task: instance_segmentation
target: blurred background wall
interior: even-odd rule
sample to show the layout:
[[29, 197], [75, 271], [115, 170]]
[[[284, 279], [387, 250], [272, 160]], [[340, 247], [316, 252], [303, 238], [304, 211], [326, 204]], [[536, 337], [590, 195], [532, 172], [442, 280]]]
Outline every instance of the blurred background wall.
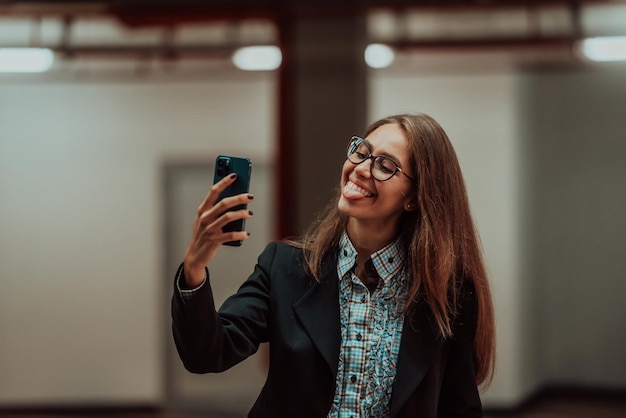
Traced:
[[[241, 253], [223, 250], [218, 300], [231, 293], [253, 268], [256, 257], [267, 241], [296, 233], [309, 222], [336, 185], [347, 137], [362, 133], [366, 123], [393, 112], [426, 112], [444, 126], [459, 154], [494, 289], [498, 340], [498, 360], [494, 384], [483, 394], [486, 407], [511, 408], [547, 386], [626, 391], [626, 334], [623, 328], [625, 281], [626, 137], [626, 67], [621, 63], [599, 64], [583, 60], [571, 48], [582, 33], [572, 16], [586, 17], [583, 33], [620, 34], [626, 31], [624, 7], [613, 1], [610, 9], [570, 9], [566, 2], [555, 2], [546, 10], [510, 7], [494, 10], [459, 1], [456, 8], [375, 9], [340, 15], [294, 11], [287, 29], [284, 21], [221, 19], [190, 23], [168, 8], [151, 24], [136, 22], [154, 15], [137, 13], [114, 14], [99, 1], [69, 9], [4, 7], [0, 25], [0, 46], [59, 45], [53, 69], [41, 74], [0, 73], [0, 408], [79, 406], [146, 406], [216, 410], [237, 414], [247, 411], [263, 381], [264, 348], [229, 377], [187, 375], [177, 361], [170, 338], [168, 304], [173, 272], [187, 242], [194, 211], [210, 186], [212, 162], [220, 152], [251, 157], [254, 176], [260, 200], [251, 223], [255, 237]], [[232, 50], [248, 43], [281, 44], [284, 50], [282, 68], [253, 72], [239, 70], [229, 61]], [[384, 68], [354, 67], [369, 41], [387, 41], [395, 50], [395, 62]], [[317, 38], [332, 21], [333, 36], [340, 37], [342, 24], [351, 36], [328, 54]], [[287, 43], [280, 30], [299, 36], [297, 42]], [[312, 55], [317, 57], [315, 71], [304, 70]], [[351, 57], [338, 67], [333, 59], [345, 53]], [[71, 32], [65, 26], [73, 9], [76, 15]]]
[[[171, 291], [164, 278], [164, 166], [180, 161], [212, 163], [220, 152], [247, 155], [260, 165], [269, 163], [271, 155], [272, 81], [270, 77], [256, 74], [249, 78], [230, 79], [226, 77], [199, 82], [138, 80], [132, 82], [102, 81], [3, 83], [0, 87], [0, 183], [3, 196], [1, 206], [1, 257], [0, 326], [0, 399], [5, 405], [28, 403], [161, 403], [166, 376], [163, 343], [169, 323], [163, 293]], [[213, 179], [209, 175], [205, 182], [206, 192]], [[204, 196], [194, 196], [198, 206]], [[184, 232], [192, 230], [190, 222]]]

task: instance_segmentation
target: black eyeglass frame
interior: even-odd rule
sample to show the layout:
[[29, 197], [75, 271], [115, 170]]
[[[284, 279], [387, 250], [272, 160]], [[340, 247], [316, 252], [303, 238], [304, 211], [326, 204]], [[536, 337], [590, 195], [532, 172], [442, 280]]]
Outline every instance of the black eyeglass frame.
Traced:
[[[375, 180], [380, 181], [388, 181], [393, 177], [399, 172], [406, 176], [414, 185], [416, 182], [412, 177], [405, 173], [399, 165], [397, 161], [390, 157], [386, 155], [372, 155], [372, 150], [370, 145], [367, 141], [362, 138], [358, 136], [352, 136], [347, 148], [346, 152], [347, 158], [351, 163], [357, 165], [362, 163], [367, 160], [371, 160], [370, 169], [370, 173]], [[373, 173], [374, 164], [378, 158], [384, 158], [388, 159], [394, 163], [395, 167], [394, 172], [389, 175], [389, 177], [383, 180], [376, 178]], [[357, 162], [353, 161], [350, 157], [354, 155], [356, 150], [350, 153], [350, 151], [356, 141], [359, 141], [365, 145], [369, 151], [369, 155], [361, 160]]]

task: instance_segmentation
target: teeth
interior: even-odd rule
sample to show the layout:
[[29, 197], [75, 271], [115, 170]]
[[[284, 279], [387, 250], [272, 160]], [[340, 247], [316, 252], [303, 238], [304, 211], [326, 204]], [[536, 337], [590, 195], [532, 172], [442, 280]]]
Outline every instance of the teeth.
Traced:
[[366, 190], [349, 181], [346, 186], [347, 189], [354, 192], [359, 193], [367, 197], [371, 197], [373, 193], [370, 193]]

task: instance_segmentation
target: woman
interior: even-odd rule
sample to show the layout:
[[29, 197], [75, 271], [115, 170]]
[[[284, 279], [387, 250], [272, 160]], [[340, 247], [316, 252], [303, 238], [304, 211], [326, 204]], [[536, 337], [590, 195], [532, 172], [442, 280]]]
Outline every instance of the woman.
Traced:
[[254, 196], [244, 194], [215, 203], [218, 195], [234, 180], [227, 178], [213, 186], [198, 211], [191, 240], [177, 275], [172, 308], [174, 338], [185, 368], [195, 373], [218, 372], [233, 366], [255, 352], [261, 342], [270, 342], [270, 363], [267, 380], [249, 416], [258, 417], [482, 417], [478, 385], [490, 383], [495, 355], [493, 310], [489, 286], [459, 164], [448, 137], [437, 122], [425, 114], [391, 116], [371, 124], [363, 138], [352, 137], [343, 166], [339, 196], [299, 242], [270, 243], [259, 258], [253, 273], [216, 313], [206, 267], [224, 242], [248, 238], [246, 232], [221, 233], [221, 226], [235, 219], [249, 218], [253, 214], [245, 210], [223, 214], [226, 208], [250, 202]]

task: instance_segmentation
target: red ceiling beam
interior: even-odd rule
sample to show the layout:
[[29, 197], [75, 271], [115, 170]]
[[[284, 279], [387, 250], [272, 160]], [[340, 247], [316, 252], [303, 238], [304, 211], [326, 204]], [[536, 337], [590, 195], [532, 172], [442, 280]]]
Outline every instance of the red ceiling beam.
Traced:
[[377, 9], [395, 10], [399, 12], [418, 9], [433, 10], [482, 10], [527, 7], [533, 8], [554, 5], [577, 7], [584, 3], [610, 3], [610, 0], [593, 1], [553, 0], [410, 0], [294, 0], [209, 0], [202, 1], [182, 0], [166, 1], [162, 0], [107, 1], [108, 11], [124, 23], [130, 26], [174, 25], [180, 23], [215, 21], [233, 21], [249, 19], [267, 19], [275, 21], [283, 19], [302, 17], [312, 18], [346, 16], [365, 13]]

